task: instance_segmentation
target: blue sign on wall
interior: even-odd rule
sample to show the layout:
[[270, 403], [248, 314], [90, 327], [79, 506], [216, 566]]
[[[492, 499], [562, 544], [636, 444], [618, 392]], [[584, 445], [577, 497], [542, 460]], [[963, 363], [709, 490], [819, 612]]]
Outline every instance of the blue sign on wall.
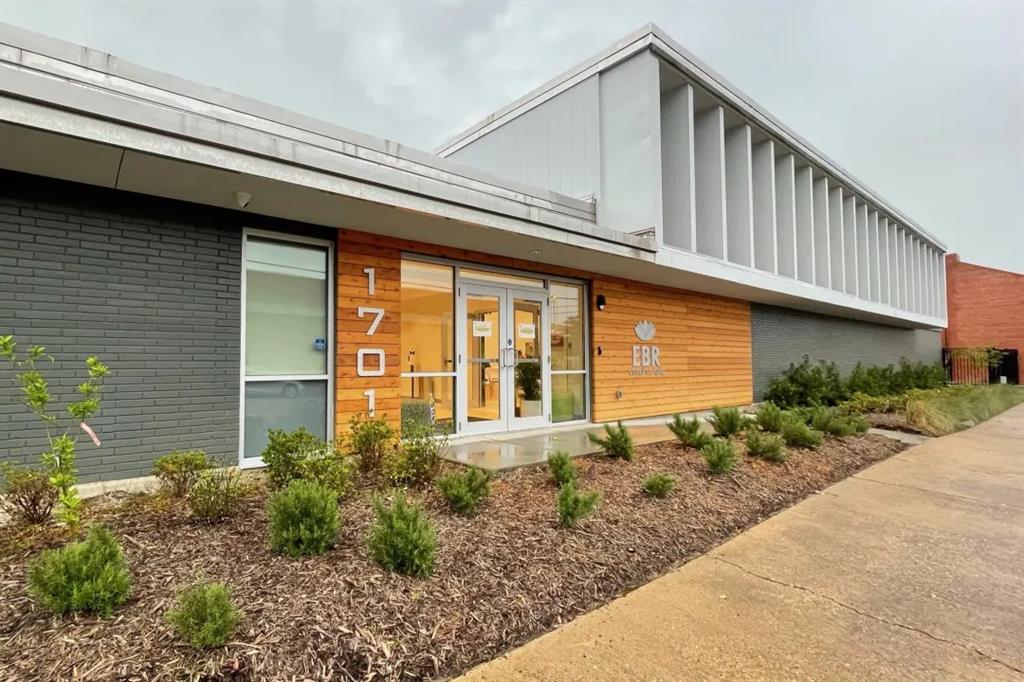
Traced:
[[313, 346], [316, 351], [324, 351], [326, 348], [326, 339], [321, 337], [314, 340]]

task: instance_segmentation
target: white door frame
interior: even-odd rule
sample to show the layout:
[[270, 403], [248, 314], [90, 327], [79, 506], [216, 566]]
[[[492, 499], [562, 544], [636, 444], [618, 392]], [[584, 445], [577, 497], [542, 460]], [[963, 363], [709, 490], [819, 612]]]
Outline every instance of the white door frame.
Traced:
[[238, 460], [239, 468], [265, 467], [261, 457], [244, 457], [246, 364], [246, 306], [247, 284], [247, 245], [250, 238], [321, 247], [325, 247], [327, 251], [327, 270], [326, 274], [327, 302], [326, 375], [279, 375], [252, 377], [249, 381], [299, 380], [308, 381], [326, 381], [326, 419], [325, 432], [327, 440], [333, 440], [335, 403], [334, 396], [335, 336], [335, 243], [331, 240], [253, 228], [242, 228], [240, 300], [240, 359]]

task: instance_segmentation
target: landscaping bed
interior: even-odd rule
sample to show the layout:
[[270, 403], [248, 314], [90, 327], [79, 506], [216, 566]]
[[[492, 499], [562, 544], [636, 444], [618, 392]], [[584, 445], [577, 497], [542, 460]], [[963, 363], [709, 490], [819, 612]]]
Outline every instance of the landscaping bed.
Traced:
[[[132, 596], [107, 619], [83, 615], [58, 617], [42, 609], [26, 592], [26, 566], [41, 548], [59, 546], [71, 539], [52, 525], [33, 532], [8, 526], [0, 529], [0, 679], [160, 680], [192, 676], [209, 679], [411, 679], [450, 676], [493, 657], [598, 606], [704, 552], [743, 529], [821, 489], [903, 449], [901, 443], [870, 435], [827, 439], [818, 450], [792, 448], [788, 460], [777, 464], [744, 456], [730, 473], [712, 477], [698, 451], [671, 441], [638, 447], [633, 462], [593, 456], [578, 461], [581, 488], [602, 492], [598, 512], [571, 529], [557, 527], [556, 488], [543, 468], [521, 469], [496, 478], [478, 516], [467, 519], [452, 515], [440, 494], [432, 488], [413, 492], [437, 526], [438, 554], [432, 577], [415, 579], [384, 571], [371, 557], [364, 542], [373, 518], [367, 487], [358, 490], [340, 503], [341, 529], [336, 547], [322, 555], [296, 559], [271, 553], [268, 543], [267, 495], [258, 490], [246, 497], [237, 516], [214, 526], [195, 522], [181, 501], [155, 495], [105, 496], [84, 504], [84, 525], [102, 521], [121, 542], [133, 576]], [[198, 651], [176, 637], [164, 617], [179, 590], [201, 577], [231, 585], [234, 601], [246, 614], [231, 642], [223, 647]], [[676, 476], [675, 490], [665, 499], [651, 499], [640, 490], [646, 476], [664, 472]]]

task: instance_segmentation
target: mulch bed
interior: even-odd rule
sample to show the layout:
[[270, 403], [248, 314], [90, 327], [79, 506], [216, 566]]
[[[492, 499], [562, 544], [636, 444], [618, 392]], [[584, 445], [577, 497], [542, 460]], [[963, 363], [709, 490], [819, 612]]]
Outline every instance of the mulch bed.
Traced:
[[[593, 457], [579, 461], [583, 489], [600, 489], [603, 499], [597, 514], [570, 531], [556, 528], [555, 489], [543, 468], [520, 469], [498, 478], [478, 518], [466, 520], [451, 515], [436, 491], [416, 493], [438, 525], [439, 553], [434, 576], [424, 580], [386, 573], [370, 559], [363, 543], [372, 520], [366, 490], [341, 504], [343, 524], [338, 546], [324, 556], [296, 560], [272, 555], [267, 547], [266, 495], [251, 496], [236, 519], [214, 527], [195, 524], [180, 505], [152, 495], [110, 496], [89, 501], [88, 521], [103, 521], [120, 538], [134, 575], [133, 597], [109, 618], [49, 616], [28, 598], [25, 588], [26, 563], [44, 546], [56, 546], [68, 539], [53, 531], [31, 534], [0, 527], [0, 680], [159, 680], [188, 678], [251, 680], [350, 679], [418, 679], [457, 674], [601, 605], [709, 549], [738, 532], [826, 486], [903, 449], [902, 444], [873, 435], [828, 440], [818, 451], [794, 450], [784, 465], [745, 458], [730, 475], [710, 477], [698, 452], [670, 442], [641, 446], [633, 463]], [[199, 652], [178, 641], [163, 618], [178, 591], [199, 576], [229, 584], [246, 616], [234, 641], [222, 648]], [[644, 477], [665, 471], [677, 476], [676, 491], [666, 500], [647, 499], [639, 489]]]

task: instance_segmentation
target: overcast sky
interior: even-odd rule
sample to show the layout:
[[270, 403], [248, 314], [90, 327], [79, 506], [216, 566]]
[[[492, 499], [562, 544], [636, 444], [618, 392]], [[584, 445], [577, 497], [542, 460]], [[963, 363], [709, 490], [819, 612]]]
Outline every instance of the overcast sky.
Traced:
[[782, 121], [970, 261], [1024, 272], [1024, 2], [659, 2], [597, 3], [543, 2], [187, 2], [64, 2], [0, 0], [0, 20], [112, 53], [144, 65], [426, 150], [649, 21], [656, 23]]

